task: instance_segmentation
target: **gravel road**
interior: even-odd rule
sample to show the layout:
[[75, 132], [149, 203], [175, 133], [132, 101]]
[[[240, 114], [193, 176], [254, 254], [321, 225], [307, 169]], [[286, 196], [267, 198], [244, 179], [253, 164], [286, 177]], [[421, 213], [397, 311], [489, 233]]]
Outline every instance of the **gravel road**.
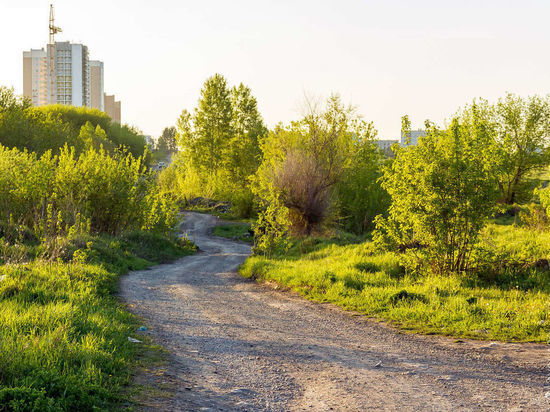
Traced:
[[219, 223], [216, 217], [188, 212], [185, 225], [188, 236], [200, 247], [200, 252], [172, 263], [130, 273], [121, 280], [120, 293], [132, 312], [143, 317], [153, 340], [169, 351], [167, 364], [136, 377], [137, 383], [152, 386], [149, 399], [143, 399], [142, 410], [191, 411], [256, 411], [327, 411], [404, 410], [408, 411], [549, 410], [549, 403], [545, 396], [548, 373], [548, 349], [546, 345], [496, 343], [404, 334], [391, 327], [330, 305], [309, 302], [293, 293], [276, 290], [273, 286], [258, 284], [237, 275], [236, 269], [250, 253], [249, 245], [212, 236], [212, 227]]

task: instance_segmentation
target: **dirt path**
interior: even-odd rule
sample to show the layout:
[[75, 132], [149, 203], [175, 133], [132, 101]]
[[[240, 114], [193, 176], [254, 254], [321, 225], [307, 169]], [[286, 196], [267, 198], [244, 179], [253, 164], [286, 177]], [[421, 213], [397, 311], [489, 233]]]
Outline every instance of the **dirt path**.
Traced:
[[145, 402], [145, 410], [193, 411], [198, 410], [341, 411], [392, 410], [472, 410], [549, 410], [550, 405], [545, 397], [548, 354], [546, 345], [521, 345], [470, 341], [458, 342], [447, 338], [401, 334], [392, 328], [330, 305], [311, 303], [289, 292], [280, 292], [240, 277], [235, 271], [251, 251], [248, 245], [211, 236], [211, 228], [218, 222], [214, 216], [188, 213], [185, 229], [201, 250], [197, 255], [186, 257], [174, 263], [132, 273], [121, 280], [121, 295], [135, 313], [145, 318], [152, 338], [170, 352], [168, 365], [153, 374], [139, 378], [143, 382], [153, 383], [163, 390]]

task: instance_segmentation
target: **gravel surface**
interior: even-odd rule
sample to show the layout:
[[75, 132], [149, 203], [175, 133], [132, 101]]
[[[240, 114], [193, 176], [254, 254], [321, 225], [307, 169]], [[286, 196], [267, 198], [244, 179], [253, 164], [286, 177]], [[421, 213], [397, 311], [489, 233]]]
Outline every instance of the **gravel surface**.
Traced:
[[247, 410], [290, 411], [326, 411], [405, 410], [409, 411], [548, 410], [550, 405], [545, 396], [548, 354], [547, 345], [496, 343], [404, 334], [391, 327], [330, 305], [310, 302], [293, 293], [277, 290], [271, 285], [256, 283], [238, 276], [236, 269], [250, 253], [249, 245], [211, 236], [212, 227], [219, 223], [217, 217], [188, 212], [185, 225], [188, 236], [200, 247], [200, 252], [172, 263], [130, 273], [121, 280], [120, 294], [132, 312], [144, 318], [148, 329], [146, 333], [169, 351], [169, 362], [161, 368], [142, 373], [135, 381], [153, 388], [152, 395], [142, 401], [142, 410], [191, 411], [243, 411]]

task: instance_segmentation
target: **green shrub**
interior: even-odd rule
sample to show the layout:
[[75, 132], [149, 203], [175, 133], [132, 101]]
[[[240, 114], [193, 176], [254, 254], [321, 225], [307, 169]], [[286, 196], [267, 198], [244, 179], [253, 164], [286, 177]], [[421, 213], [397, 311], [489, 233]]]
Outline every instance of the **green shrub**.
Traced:
[[384, 173], [383, 186], [388, 192], [392, 201], [388, 218], [378, 217], [375, 241], [379, 246], [402, 252], [403, 264], [415, 269], [420, 265], [427, 265], [439, 273], [460, 272], [468, 270], [472, 264], [471, 254], [481, 229], [497, 209], [497, 185], [488, 158], [492, 154], [488, 151], [490, 135], [485, 134], [484, 123], [461, 124], [455, 119], [447, 130], [438, 130], [432, 127], [425, 138], [421, 138], [418, 145], [399, 149], [394, 160]]

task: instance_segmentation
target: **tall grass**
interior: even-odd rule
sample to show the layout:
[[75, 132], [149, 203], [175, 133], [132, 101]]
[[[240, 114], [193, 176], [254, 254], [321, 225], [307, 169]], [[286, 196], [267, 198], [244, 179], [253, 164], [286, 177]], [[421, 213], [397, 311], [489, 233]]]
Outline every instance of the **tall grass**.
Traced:
[[81, 239], [85, 246], [74, 246], [73, 260], [67, 263], [36, 260], [23, 264], [0, 265], [0, 371], [0, 410], [33, 410], [37, 411], [118, 409], [122, 388], [129, 383], [131, 370], [139, 347], [128, 341], [128, 336], [135, 336], [137, 319], [122, 308], [113, 295], [120, 274], [132, 269], [142, 269], [156, 262], [163, 262], [193, 251], [189, 244], [177, 245], [160, 236], [144, 233], [134, 233], [118, 238], [106, 237]]
[[359, 244], [340, 245], [322, 240], [316, 241], [311, 239], [295, 242], [294, 247], [288, 255], [269, 258], [261, 256], [253, 256], [244, 263], [240, 270], [242, 276], [273, 281], [297, 291], [308, 299], [334, 303], [346, 309], [358, 311], [366, 315], [389, 321], [405, 330], [462, 337], [511, 341], [545, 342], [550, 331], [548, 315], [550, 292], [550, 277], [546, 268], [531, 266], [525, 263], [550, 258], [550, 234], [533, 232], [526, 229], [509, 226], [491, 225], [485, 229], [482, 241], [492, 243], [499, 256], [508, 255], [512, 262], [526, 262], [502, 269], [497, 274], [489, 273], [482, 277], [452, 274], [444, 275], [408, 275], [399, 265], [397, 257], [392, 253], [378, 253], [369, 241]]

